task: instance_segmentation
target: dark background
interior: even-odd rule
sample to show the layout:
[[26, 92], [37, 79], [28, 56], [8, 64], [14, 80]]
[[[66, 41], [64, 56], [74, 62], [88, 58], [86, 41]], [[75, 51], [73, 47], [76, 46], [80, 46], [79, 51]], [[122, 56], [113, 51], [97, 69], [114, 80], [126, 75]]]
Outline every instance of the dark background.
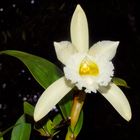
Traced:
[[[65, 0], [0, 0], [0, 51], [9, 49], [13, 49], [28, 52], [45, 58], [61, 67], [61, 66], [56, 57], [53, 46], [53, 41], [70, 40], [69, 30], [71, 17], [78, 2], [82, 6], [88, 18], [90, 39], [90, 46], [94, 43], [100, 40], [108, 40], [121, 41], [116, 55], [114, 59], [115, 71], [115, 76], [125, 79], [131, 88], [128, 89], [122, 88], [130, 103], [132, 110], [132, 119], [130, 122], [126, 122], [112, 107], [100, 94], [88, 94], [84, 106], [84, 124], [81, 132], [78, 137], [78, 140], [86, 140], [90, 139], [97, 140], [103, 139], [114, 140], [140, 140], [140, 102], [139, 83], [140, 75], [139, 70], [140, 62], [139, 64], [140, 46], [140, 6], [137, 1], [133, 0]], [[3, 130], [14, 124], [17, 119], [23, 112], [22, 108], [23, 101], [27, 101], [34, 105], [44, 89], [37, 83], [24, 65], [18, 60], [9, 56], [0, 56], [0, 130]], [[32, 140], [41, 139], [34, 131], [32, 134]], [[55, 139], [64, 139], [62, 133]], [[10, 133], [4, 137], [9, 140]]]

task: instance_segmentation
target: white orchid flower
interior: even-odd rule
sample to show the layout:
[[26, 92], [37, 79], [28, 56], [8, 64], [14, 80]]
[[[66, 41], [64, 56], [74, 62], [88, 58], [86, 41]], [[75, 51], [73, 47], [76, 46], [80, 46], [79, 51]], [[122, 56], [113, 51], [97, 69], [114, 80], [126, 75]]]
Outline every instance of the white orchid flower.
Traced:
[[72, 43], [67, 41], [58, 42], [54, 42], [55, 49], [57, 57], [64, 65], [64, 76], [56, 81], [47, 88], [41, 96], [38, 101], [35, 107], [34, 116], [35, 121], [42, 119], [71, 89], [75, 86], [80, 90], [84, 89], [85, 93], [98, 92], [105, 97], [116, 110], [125, 120], [129, 121], [131, 118], [131, 109], [128, 101], [126, 97], [118, 86], [111, 82], [114, 72], [114, 67], [111, 61], [115, 55], [119, 42], [109, 41], [104, 41], [98, 42], [89, 48], [88, 25], [86, 16], [82, 8], [78, 4], [72, 17], [71, 24], [71, 37]]

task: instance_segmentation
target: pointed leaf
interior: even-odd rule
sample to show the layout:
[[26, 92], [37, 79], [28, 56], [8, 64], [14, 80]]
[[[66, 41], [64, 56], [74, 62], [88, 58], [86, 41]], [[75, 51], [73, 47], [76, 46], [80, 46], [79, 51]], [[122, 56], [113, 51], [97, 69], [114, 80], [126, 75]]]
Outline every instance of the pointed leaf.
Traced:
[[42, 87], [46, 88], [56, 80], [62, 76], [62, 73], [60, 69], [55, 65], [49, 61], [45, 59], [38, 56], [33, 55], [28, 53], [23, 52], [14, 50], [7, 50], [5, 51], [1, 51], [0, 54], [6, 54], [17, 58], [23, 62], [27, 67], [33, 76], [36, 80]]
[[60, 123], [63, 119], [61, 115], [62, 114], [58, 114], [54, 117], [53, 122], [53, 124], [56, 126], [60, 124]]
[[117, 85], [118, 86], [122, 86], [128, 88], [130, 88], [127, 84], [125, 80], [122, 79], [117, 77], [113, 77], [112, 79], [113, 83]]
[[74, 136], [77, 137], [81, 130], [83, 125], [83, 111], [82, 109], [77, 123], [74, 131]]
[[33, 117], [34, 110], [34, 106], [33, 106], [27, 102], [24, 102], [24, 113], [32, 117]]
[[13, 129], [12, 131], [11, 140], [29, 140], [30, 138], [31, 128], [31, 124], [25, 122], [25, 116], [23, 115], [17, 120], [16, 125]]
[[68, 94], [58, 103], [61, 111], [63, 115], [63, 116], [65, 119], [66, 121], [70, 116], [71, 109], [72, 105], [73, 96], [72, 92], [74, 91], [72, 91]]
[[47, 131], [51, 136], [53, 134], [54, 126], [53, 127], [53, 122], [49, 119], [47, 122], [46, 126], [47, 130]]

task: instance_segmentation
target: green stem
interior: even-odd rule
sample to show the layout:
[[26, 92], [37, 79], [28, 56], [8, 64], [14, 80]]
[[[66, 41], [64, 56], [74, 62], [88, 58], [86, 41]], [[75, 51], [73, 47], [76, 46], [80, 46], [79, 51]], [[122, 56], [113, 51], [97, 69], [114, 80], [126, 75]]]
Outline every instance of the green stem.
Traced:
[[74, 97], [71, 113], [71, 128], [73, 132], [74, 130], [74, 129], [78, 121], [80, 114], [82, 108], [84, 103], [85, 97], [86, 96], [85, 92], [81, 91], [79, 91], [78, 94], [77, 93]]
[[68, 132], [67, 132], [65, 140], [76, 140], [76, 136], [74, 136], [74, 131], [80, 115], [80, 113], [82, 109], [84, 103], [85, 97], [86, 96], [85, 92], [81, 91], [78, 91], [77, 95], [76, 93], [73, 100], [73, 103], [71, 111], [71, 117], [70, 115], [71, 119], [70, 126], [68, 129]]

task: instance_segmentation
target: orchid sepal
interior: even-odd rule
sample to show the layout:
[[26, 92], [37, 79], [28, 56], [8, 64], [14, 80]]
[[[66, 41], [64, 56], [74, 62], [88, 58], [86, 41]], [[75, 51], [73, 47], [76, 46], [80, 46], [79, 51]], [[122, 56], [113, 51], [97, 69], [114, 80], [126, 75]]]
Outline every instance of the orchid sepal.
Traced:
[[34, 114], [34, 119], [35, 121], [39, 121], [41, 119], [50, 112], [53, 107], [70, 91], [73, 87], [73, 85], [69, 84], [68, 81], [66, 81], [65, 77], [61, 77], [61, 78], [57, 80], [46, 89], [41, 96], [38, 101], [35, 107]]
[[100, 94], [104, 96], [115, 109], [126, 121], [130, 121], [132, 117], [132, 114], [129, 102], [128, 101], [128, 100], [125, 95], [120, 88], [113, 83], [109, 83], [111, 84], [109, 86], [105, 88], [106, 87], [101, 87], [99, 90], [100, 93], [102, 93]]

